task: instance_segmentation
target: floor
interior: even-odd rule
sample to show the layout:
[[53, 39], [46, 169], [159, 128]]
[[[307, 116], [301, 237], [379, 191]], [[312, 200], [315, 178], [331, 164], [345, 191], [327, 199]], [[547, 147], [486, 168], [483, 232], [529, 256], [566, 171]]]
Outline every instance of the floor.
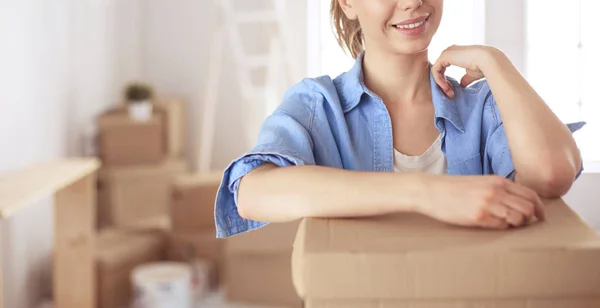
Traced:
[[[234, 303], [229, 303], [225, 300], [222, 292], [218, 292], [210, 295], [202, 301], [196, 304], [197, 305], [191, 308], [284, 308], [286, 307], [264, 306], [248, 305], [244, 304]], [[45, 301], [35, 308], [53, 308], [52, 301]], [[126, 306], [122, 308], [127, 308]]]
[[284, 308], [286, 307], [265, 306], [247, 305], [243, 304], [229, 303], [225, 300], [222, 293], [216, 293], [211, 295], [195, 307], [193, 308], [252, 308]]

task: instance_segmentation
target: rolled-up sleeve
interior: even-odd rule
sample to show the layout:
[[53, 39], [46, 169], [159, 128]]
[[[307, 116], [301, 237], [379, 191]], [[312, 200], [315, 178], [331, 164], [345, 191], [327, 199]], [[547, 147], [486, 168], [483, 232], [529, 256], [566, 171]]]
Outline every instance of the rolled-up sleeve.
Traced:
[[511, 179], [514, 179], [515, 173], [515, 169], [505, 133], [504, 127], [501, 123], [494, 131], [488, 139], [488, 155], [492, 169], [492, 173], [498, 175]]
[[[488, 137], [487, 142], [487, 151], [486, 156], [490, 161], [491, 173], [505, 177], [514, 181], [516, 173], [510, 149], [509, 148], [506, 134], [504, 126], [500, 119], [498, 110], [491, 94], [487, 103], [491, 103], [490, 108], [494, 108], [492, 114], [494, 125], [492, 132]], [[572, 134], [582, 128], [587, 123], [583, 122], [575, 122], [566, 124]], [[583, 170], [583, 164], [576, 177], [577, 179]]]
[[239, 215], [237, 204], [240, 181], [247, 174], [265, 163], [270, 163], [282, 167], [305, 165], [314, 165], [313, 146], [310, 131], [314, 115], [312, 101], [305, 95], [287, 95], [282, 104], [275, 112], [265, 119], [258, 136], [257, 144], [249, 151], [232, 161], [224, 172], [222, 181], [218, 191], [215, 203], [215, 222], [217, 230], [217, 238], [227, 237], [262, 227], [267, 223], [244, 219]]

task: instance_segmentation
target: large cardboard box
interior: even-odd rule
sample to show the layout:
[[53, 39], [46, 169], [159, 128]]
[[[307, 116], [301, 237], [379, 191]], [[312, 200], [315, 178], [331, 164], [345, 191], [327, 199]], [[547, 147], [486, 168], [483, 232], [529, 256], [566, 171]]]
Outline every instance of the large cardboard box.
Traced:
[[232, 302], [259, 305], [269, 305], [277, 307], [303, 307], [302, 301], [297, 295], [292, 283], [291, 264], [291, 259], [293, 243], [298, 226], [298, 222], [279, 224], [271, 224], [257, 230], [228, 238], [226, 242], [226, 283], [225, 290], [227, 299]]
[[100, 227], [109, 226], [127, 225], [137, 221], [161, 217], [169, 214], [169, 205], [171, 201], [172, 187], [172, 182], [175, 177], [188, 171], [186, 164], [183, 160], [167, 160], [155, 166], [140, 166], [103, 168], [99, 171], [98, 184], [99, 199], [98, 210], [99, 223]]
[[164, 113], [155, 111], [150, 119], [143, 121], [136, 121], [130, 118], [126, 112], [121, 110], [112, 110], [98, 117], [98, 128], [99, 132], [98, 141], [99, 155], [104, 166], [110, 166], [145, 165], [158, 163], [165, 159], [167, 151], [166, 137], [166, 122]]
[[216, 281], [213, 282], [214, 286], [221, 285], [225, 271], [224, 267], [225, 265], [223, 253], [225, 240], [216, 238], [215, 228], [209, 230], [181, 232], [183, 231], [174, 231], [169, 234], [168, 241], [167, 255], [168, 259], [173, 261], [192, 262], [199, 259], [203, 259], [209, 261], [216, 266]]
[[600, 239], [562, 200], [547, 200], [547, 221], [516, 229], [499, 231], [463, 228], [449, 225], [418, 215], [406, 214], [358, 219], [306, 219], [301, 223], [294, 246], [293, 265], [294, 285], [309, 308], [349, 307], [353, 308], [384, 307], [435, 308], [441, 307], [546, 308], [563, 308], [572, 307], [585, 308], [600, 307]]
[[130, 276], [130, 274], [136, 266], [146, 263], [164, 260], [165, 256], [165, 248], [166, 238], [163, 232], [152, 230], [125, 231], [116, 229], [106, 229], [99, 233], [98, 237], [96, 254], [97, 266], [98, 308], [105, 308], [128, 307], [131, 303], [133, 292]]
[[222, 177], [222, 171], [208, 174], [187, 174], [176, 177], [173, 184], [173, 198], [171, 203], [170, 212], [173, 230], [189, 231], [194, 230], [215, 229], [214, 210], [215, 201], [217, 193]]

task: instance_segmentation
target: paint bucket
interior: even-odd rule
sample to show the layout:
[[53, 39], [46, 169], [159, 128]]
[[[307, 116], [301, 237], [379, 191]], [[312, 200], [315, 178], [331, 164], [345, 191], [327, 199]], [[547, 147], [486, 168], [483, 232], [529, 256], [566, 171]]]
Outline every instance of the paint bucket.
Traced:
[[192, 280], [191, 287], [193, 299], [197, 302], [201, 301], [210, 294], [212, 289], [216, 286], [217, 275], [216, 270], [214, 263], [208, 260], [200, 259], [193, 259], [190, 263], [192, 270]]
[[143, 265], [136, 267], [132, 272], [131, 276], [132, 282], [135, 292], [133, 307], [138, 308], [192, 308], [192, 294], [191, 290], [192, 276], [192, 269], [189, 264], [174, 262], [158, 262]]

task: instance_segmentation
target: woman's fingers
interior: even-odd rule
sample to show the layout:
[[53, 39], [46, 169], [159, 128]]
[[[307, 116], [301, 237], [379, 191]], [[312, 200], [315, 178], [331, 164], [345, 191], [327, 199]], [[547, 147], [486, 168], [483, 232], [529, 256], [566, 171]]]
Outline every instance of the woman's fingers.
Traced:
[[536, 207], [535, 203], [531, 201], [520, 196], [514, 195], [507, 193], [503, 200], [505, 205], [513, 210], [518, 212], [526, 218], [526, 221], [530, 221], [535, 215], [536, 211]]
[[447, 80], [444, 75], [447, 67], [451, 66], [448, 62], [440, 58], [432, 67], [432, 74], [436, 83], [448, 97], [453, 98], [454, 96], [454, 91], [451, 84]]
[[505, 220], [492, 215], [489, 215], [480, 221], [480, 226], [485, 228], [500, 229], [505, 229], [509, 228], [509, 223]]
[[508, 225], [513, 226], [520, 226], [524, 224], [528, 221], [525, 215], [518, 211], [503, 203], [493, 204], [489, 206], [488, 211], [492, 217], [502, 220]]
[[507, 211], [507, 215], [506, 222], [510, 225], [516, 227], [522, 226], [528, 222], [525, 216], [521, 213], [512, 209], [508, 209]]
[[545, 220], [545, 210], [544, 205], [539, 196], [532, 190], [520, 184], [511, 182], [508, 186], [507, 191], [512, 194], [528, 201], [534, 206], [534, 215], [540, 220]]

